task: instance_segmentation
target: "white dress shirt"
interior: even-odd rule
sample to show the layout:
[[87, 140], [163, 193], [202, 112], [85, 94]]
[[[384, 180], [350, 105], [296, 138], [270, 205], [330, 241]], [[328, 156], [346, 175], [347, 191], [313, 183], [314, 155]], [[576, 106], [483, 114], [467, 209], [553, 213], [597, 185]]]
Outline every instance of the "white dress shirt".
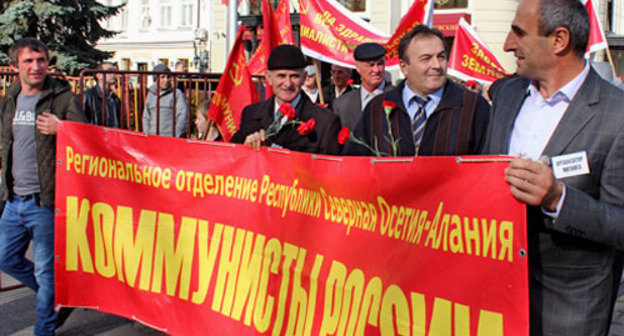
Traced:
[[304, 92], [305, 92], [313, 103], [315, 103], [319, 94], [319, 90], [315, 87], [311, 92], [306, 86], [302, 86], [303, 93]]
[[385, 86], [385, 81], [383, 81], [376, 89], [371, 92], [367, 91], [362, 84], [361, 88], [360, 86], [361, 102], [361, 110], [363, 111], [367, 104], [376, 96], [382, 93], [383, 93]]
[[533, 160], [538, 160], [573, 98], [586, 78], [589, 71], [589, 63], [586, 62], [585, 67], [581, 73], [556, 92], [551, 98], [544, 99], [541, 95], [534, 81], [526, 90], [526, 97], [513, 126], [510, 138], [509, 150], [508, 154], [514, 156], [522, 155]]
[[[582, 72], [565, 85], [549, 98], [545, 99], [541, 96], [536, 82], [532, 82], [526, 90], [526, 97], [513, 126], [510, 138], [509, 155], [526, 157], [534, 160], [538, 160], [573, 98], [576, 94], [585, 80], [589, 72], [589, 64], [587, 61]], [[556, 207], [556, 212], [551, 212], [542, 208], [542, 212], [554, 218], [558, 217], [561, 208], [566, 195], [566, 187], [563, 185], [562, 195]]]

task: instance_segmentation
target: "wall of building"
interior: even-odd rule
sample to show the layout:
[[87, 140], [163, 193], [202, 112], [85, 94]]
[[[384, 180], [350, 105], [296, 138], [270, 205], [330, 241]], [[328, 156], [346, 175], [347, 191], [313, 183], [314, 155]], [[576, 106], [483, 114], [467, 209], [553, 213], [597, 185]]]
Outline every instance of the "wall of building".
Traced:
[[[111, 29], [121, 32], [114, 37], [109, 39], [103, 39], [98, 42], [97, 47], [104, 50], [116, 52], [112, 60], [118, 62], [122, 70], [137, 70], [143, 63], [150, 70], [157, 64], [166, 59], [170, 67], [179, 59], [188, 60], [191, 70], [197, 69], [197, 65], [193, 61], [195, 56], [196, 42], [195, 36], [196, 30], [201, 28], [209, 30], [211, 19], [210, 12], [204, 2], [195, 0], [191, 2], [193, 6], [191, 20], [187, 25], [182, 24], [182, 11], [180, 2], [171, 0], [171, 24], [166, 28], [161, 24], [160, 13], [161, 9], [159, 0], [149, 0], [149, 14], [141, 7], [141, 0], [126, 0], [125, 14], [116, 16], [103, 24]], [[126, 25], [124, 23], [123, 15], [128, 17]], [[108, 4], [111, 1], [101, 1]], [[130, 61], [128, 68], [126, 60]]]

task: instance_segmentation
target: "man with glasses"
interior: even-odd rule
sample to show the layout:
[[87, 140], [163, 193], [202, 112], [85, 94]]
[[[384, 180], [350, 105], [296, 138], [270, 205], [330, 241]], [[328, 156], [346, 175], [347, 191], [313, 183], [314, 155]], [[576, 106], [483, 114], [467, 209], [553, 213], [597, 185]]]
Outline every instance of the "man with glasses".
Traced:
[[352, 75], [352, 70], [348, 68], [333, 64], [332, 63], [330, 72], [331, 76], [330, 80], [332, 82], [323, 88], [323, 95], [328, 108], [333, 110], [333, 104], [334, 100], [347, 93], [352, 90], [352, 86], [348, 84], [351, 79]]

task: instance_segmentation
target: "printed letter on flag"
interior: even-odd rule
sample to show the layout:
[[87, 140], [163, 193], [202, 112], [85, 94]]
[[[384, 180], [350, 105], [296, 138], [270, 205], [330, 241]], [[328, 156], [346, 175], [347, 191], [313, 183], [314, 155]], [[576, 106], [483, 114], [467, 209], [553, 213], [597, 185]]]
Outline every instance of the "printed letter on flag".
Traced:
[[449, 59], [448, 70], [448, 74], [459, 78], [463, 80], [476, 80], [484, 84], [489, 84], [498, 79], [506, 76], [506, 72], [487, 45], [480, 39], [476, 33], [462, 17], [459, 22], [451, 53]]
[[398, 54], [397, 49], [400, 38], [415, 26], [424, 22], [431, 23], [433, 0], [416, 0], [401, 21], [396, 33], [392, 36], [380, 31], [351, 12], [335, 0], [300, 0], [301, 13], [300, 18], [301, 25], [300, 38], [302, 51], [309, 56], [327, 62], [353, 68], [356, 66], [352, 55], [355, 47], [366, 42], [376, 42], [385, 46], [388, 50], [386, 57], [386, 68], [398, 67]]
[[232, 136], [239, 128], [242, 109], [246, 106], [259, 100], [258, 95], [247, 66], [242, 39], [242, 35], [246, 26], [241, 25], [238, 32], [235, 43], [231, 52], [222, 77], [212, 98], [208, 114], [210, 119], [214, 121], [218, 128], [224, 140], [229, 141]]

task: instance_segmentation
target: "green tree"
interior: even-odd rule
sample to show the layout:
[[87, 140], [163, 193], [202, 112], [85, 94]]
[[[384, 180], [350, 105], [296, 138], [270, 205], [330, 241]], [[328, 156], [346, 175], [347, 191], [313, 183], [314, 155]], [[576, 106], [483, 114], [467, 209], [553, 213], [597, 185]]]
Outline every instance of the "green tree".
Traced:
[[94, 46], [100, 38], [109, 38], [118, 33], [104, 28], [99, 24], [108, 18], [117, 14], [125, 3], [117, 6], [107, 6], [92, 0], [1, 0], [0, 5], [0, 64], [8, 64], [8, 49], [16, 41], [25, 37], [34, 37], [39, 39], [48, 46], [51, 56], [56, 56], [58, 68], [71, 74], [76, 74], [82, 69], [95, 67], [102, 61], [111, 57], [113, 53], [99, 50]]

